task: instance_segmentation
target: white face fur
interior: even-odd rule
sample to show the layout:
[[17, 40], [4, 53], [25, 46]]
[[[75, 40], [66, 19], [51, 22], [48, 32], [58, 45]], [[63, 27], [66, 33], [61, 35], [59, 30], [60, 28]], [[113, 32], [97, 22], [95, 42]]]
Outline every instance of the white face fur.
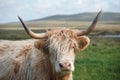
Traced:
[[76, 40], [71, 38], [70, 37], [69, 35], [64, 33], [65, 32], [60, 32], [62, 33], [54, 34], [52, 35], [49, 40], [50, 45], [48, 46], [49, 48], [48, 47], [51, 57], [50, 55], [51, 62], [54, 66], [56, 72], [61, 72], [66, 71], [60, 67], [60, 63], [65, 63], [65, 62], [70, 64], [70, 69], [69, 67], [67, 71], [70, 72], [74, 71], [74, 67], [75, 53], [74, 48], [78, 48], [78, 45]]
[[66, 29], [68, 30], [63, 29], [65, 30], [59, 30], [51, 31], [51, 33], [47, 39], [39, 40], [34, 43], [35, 47], [39, 49], [41, 49], [45, 52], [43, 53], [49, 53], [49, 58], [51, 62], [52, 66], [52, 67], [55, 71], [56, 72], [60, 72], [58, 73], [65, 72], [70, 72], [74, 71], [74, 65], [75, 57], [75, 53], [85, 48], [89, 45], [90, 41], [88, 37], [84, 36], [77, 36], [73, 31]]

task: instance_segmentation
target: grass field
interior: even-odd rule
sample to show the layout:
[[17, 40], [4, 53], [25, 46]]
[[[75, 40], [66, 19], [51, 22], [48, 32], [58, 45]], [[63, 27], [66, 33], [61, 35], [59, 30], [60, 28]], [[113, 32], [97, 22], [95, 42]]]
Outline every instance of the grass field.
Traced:
[[95, 38], [91, 38], [91, 43], [89, 47], [85, 50], [79, 53], [76, 57], [76, 61], [75, 63], [76, 69], [74, 73], [74, 80], [120, 80], [120, 39], [111, 39], [99, 38], [93, 37]]
[[[81, 51], [78, 55], [77, 53], [75, 64], [75, 69], [76, 67], [74, 74], [74, 80], [120, 80], [120, 38], [116, 39], [108, 38], [104, 38], [96, 37], [95, 35], [98, 34], [120, 34], [120, 23], [118, 22], [103, 22], [98, 24], [94, 32], [92, 34], [95, 36], [89, 37], [91, 38], [91, 42], [89, 47], [83, 51]], [[26, 31], [20, 30], [24, 28], [22, 28], [21, 24], [15, 23], [12, 23], [8, 24], [1, 24], [0, 27], [0, 39], [15, 40], [27, 39], [30, 38], [25, 32]], [[41, 32], [46, 31], [43, 29], [55, 28], [57, 28], [53, 26], [61, 27], [65, 27], [64, 26], [71, 28], [77, 28], [81, 29], [85, 28], [90, 25], [90, 22], [68, 22], [51, 22], [47, 21], [49, 22], [37, 22], [31, 23], [33, 22], [27, 22], [28, 25], [30, 25], [30, 28], [34, 29], [35, 32]], [[41, 26], [38, 26], [39, 25]]]

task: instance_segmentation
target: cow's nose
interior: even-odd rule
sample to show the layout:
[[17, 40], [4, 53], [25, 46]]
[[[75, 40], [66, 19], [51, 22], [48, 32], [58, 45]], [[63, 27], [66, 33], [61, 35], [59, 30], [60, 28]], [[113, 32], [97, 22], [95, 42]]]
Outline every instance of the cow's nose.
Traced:
[[71, 68], [71, 63], [69, 62], [63, 62], [59, 64], [61, 69], [66, 70], [70, 70]]

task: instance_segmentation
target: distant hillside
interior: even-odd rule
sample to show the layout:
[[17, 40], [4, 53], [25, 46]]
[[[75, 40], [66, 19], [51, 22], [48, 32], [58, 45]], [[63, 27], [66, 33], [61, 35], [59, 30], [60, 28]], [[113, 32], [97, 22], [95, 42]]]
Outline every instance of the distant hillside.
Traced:
[[[33, 21], [46, 20], [50, 20], [63, 21], [89, 21], [93, 20], [93, 17], [94, 19], [97, 13], [80, 13], [80, 14], [66, 15], [55, 15], [47, 17], [41, 19], [37, 19]], [[103, 13], [101, 19], [100, 17], [100, 21], [120, 21], [120, 13], [104, 12], [106, 13]]]

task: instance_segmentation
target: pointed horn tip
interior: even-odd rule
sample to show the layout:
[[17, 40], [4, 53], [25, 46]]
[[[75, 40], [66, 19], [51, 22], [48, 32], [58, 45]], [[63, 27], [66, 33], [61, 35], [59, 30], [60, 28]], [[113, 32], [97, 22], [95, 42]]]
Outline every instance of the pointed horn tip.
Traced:
[[103, 12], [102, 8], [98, 13], [96, 17], [100, 17], [103, 13]]
[[103, 13], [103, 9], [102, 8], [99, 12], [99, 14], [102, 14]]
[[17, 16], [19, 20], [22, 20], [20, 16]]
[[17, 17], [20, 18], [19, 14]]

